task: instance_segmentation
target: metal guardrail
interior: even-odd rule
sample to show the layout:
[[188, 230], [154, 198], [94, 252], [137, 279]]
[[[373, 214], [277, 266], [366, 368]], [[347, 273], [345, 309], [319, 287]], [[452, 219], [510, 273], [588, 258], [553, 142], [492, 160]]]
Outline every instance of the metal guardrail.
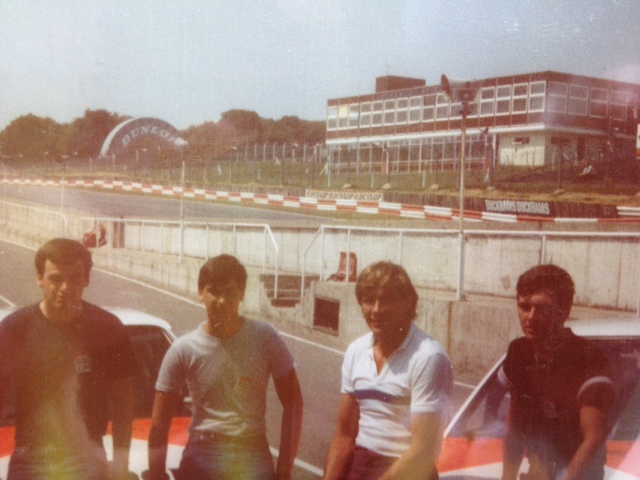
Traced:
[[[379, 228], [347, 226], [322, 225], [309, 241], [303, 252], [302, 271], [303, 281], [310, 270], [308, 265], [312, 249], [320, 244], [321, 280], [325, 278], [325, 260], [328, 251], [335, 255], [340, 248], [337, 243], [345, 250], [348, 257], [351, 252], [358, 249], [354, 244], [354, 236], [361, 237], [359, 255], [363, 253], [362, 247], [376, 241], [380, 243], [386, 239], [384, 252], [377, 251], [378, 256], [375, 260], [387, 259], [403, 265], [408, 269], [416, 269], [416, 263], [430, 267], [435, 263], [426, 250], [422, 256], [416, 254], [416, 246], [410, 251], [411, 259], [404, 258], [405, 238], [419, 239], [424, 245], [439, 237], [444, 245], [436, 248], [445, 249], [451, 247], [446, 259], [457, 262], [455, 276], [450, 283], [455, 285], [457, 300], [464, 300], [466, 296], [465, 286], [469, 283], [469, 278], [465, 278], [465, 269], [470, 260], [469, 245], [474, 242], [481, 243], [484, 238], [496, 240], [516, 239], [536, 241], [537, 248], [529, 247], [528, 253], [537, 250], [537, 258], [516, 259], [513, 263], [522, 263], [522, 270], [518, 270], [519, 266], [515, 264], [511, 274], [520, 273], [537, 261], [538, 264], [553, 262], [570, 263], [570, 258], [559, 258], [557, 249], [549, 253], [549, 244], [553, 241], [569, 242], [577, 248], [583, 248], [588, 242], [578, 245], [581, 240], [611, 240], [634, 244], [628, 255], [640, 255], [640, 232], [565, 232], [531, 231], [477, 230], [466, 230], [462, 232], [457, 230], [425, 229]], [[640, 315], [640, 267], [636, 268], [634, 262], [630, 261], [628, 267], [619, 267], [627, 277], [627, 283], [632, 281], [636, 283], [635, 311]], [[608, 260], [599, 253], [595, 259], [585, 259], [599, 264], [597, 268], [602, 268]], [[331, 246], [325, 245], [330, 231], [342, 236], [340, 240], [334, 240]], [[612, 263], [624, 263], [624, 252], [620, 252], [616, 258], [611, 258]], [[420, 278], [415, 278], [416, 286], [431, 288], [427, 285], [421, 284]], [[582, 278], [574, 278], [578, 286], [586, 280]], [[608, 285], [603, 285], [601, 289], [612, 288]], [[364, 265], [373, 259], [367, 258]], [[370, 248], [364, 248], [365, 255]], [[375, 235], [379, 240], [370, 239]], [[496, 293], [480, 292], [491, 295]], [[389, 238], [396, 238], [393, 242]]]
[[[64, 213], [57, 211], [25, 204], [9, 202], [1, 200], [2, 208], [2, 216], [3, 222], [6, 226], [10, 222], [13, 224], [25, 224], [40, 229], [44, 229], [50, 231], [55, 235], [66, 236], [68, 229], [68, 218]], [[53, 227], [50, 220], [51, 215], [55, 219]]]
[[[103, 217], [81, 217], [82, 231], [86, 234], [99, 236], [101, 228], [104, 233], [104, 239], [95, 241], [114, 248], [125, 248], [129, 250], [177, 256], [182, 260], [185, 255], [195, 258], [208, 258], [215, 254], [232, 251], [246, 265], [261, 265], [264, 273], [269, 268], [274, 271], [274, 294], [277, 299], [280, 264], [280, 248], [269, 225], [250, 223], [215, 223], [199, 221], [170, 221], [146, 219]], [[242, 256], [238, 252], [239, 237], [256, 231], [263, 233], [263, 245], [261, 253], [255, 249], [242, 249]], [[213, 234], [218, 234], [218, 245], [227, 248], [213, 248]], [[231, 233], [231, 242], [226, 241], [224, 232]]]

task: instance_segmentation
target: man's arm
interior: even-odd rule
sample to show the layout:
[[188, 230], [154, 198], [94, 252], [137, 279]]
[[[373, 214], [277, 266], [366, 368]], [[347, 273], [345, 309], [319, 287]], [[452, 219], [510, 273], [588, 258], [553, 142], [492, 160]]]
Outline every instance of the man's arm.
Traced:
[[570, 462], [565, 473], [561, 478], [564, 480], [571, 480], [583, 478], [583, 470], [594, 457], [595, 453], [606, 441], [608, 434], [608, 424], [607, 415], [595, 406], [586, 405], [581, 407], [580, 412], [580, 424], [583, 435], [583, 440]]
[[143, 478], [151, 480], [162, 479], [167, 478], [166, 467], [166, 460], [168, 445], [168, 435], [174, 413], [180, 401], [180, 395], [162, 392], [156, 392], [153, 408], [152, 417], [152, 424], [149, 436], [148, 448], [149, 470], [148, 474]]
[[301, 432], [303, 408], [303, 401], [298, 379], [294, 368], [289, 373], [277, 379], [274, 379], [274, 383], [278, 397], [283, 407], [283, 413], [281, 425], [280, 447], [276, 470], [276, 477], [278, 480], [283, 479], [290, 479], [292, 476], [294, 462], [298, 448]]
[[380, 480], [405, 479], [419, 479], [430, 478], [430, 474], [436, 472], [436, 462], [441, 440], [442, 427], [440, 414], [434, 412], [413, 414], [411, 420], [411, 433], [412, 439], [410, 448], [388, 469]]
[[116, 478], [125, 478], [128, 473], [129, 461], [129, 456], [132, 432], [133, 415], [133, 386], [131, 377], [117, 379], [112, 382], [113, 414], [112, 420], [113, 440], [114, 451], [113, 474]]
[[355, 396], [348, 394], [342, 394], [341, 399], [337, 431], [332, 440], [329, 449], [325, 465], [323, 480], [337, 480], [342, 478], [350, 464], [359, 428], [359, 422], [360, 410]]

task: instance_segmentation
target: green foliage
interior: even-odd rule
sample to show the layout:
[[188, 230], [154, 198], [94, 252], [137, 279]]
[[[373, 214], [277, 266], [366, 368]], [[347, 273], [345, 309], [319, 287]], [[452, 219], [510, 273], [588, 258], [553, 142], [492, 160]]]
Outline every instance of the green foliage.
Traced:
[[110, 132], [120, 123], [128, 118], [102, 109], [98, 110], [86, 110], [84, 116], [75, 120], [71, 124], [66, 153], [70, 155], [75, 155], [85, 158], [98, 156], [103, 143]]
[[261, 120], [259, 116], [256, 112], [238, 109], [233, 109], [222, 113], [219, 125], [219, 135], [226, 139], [235, 139], [237, 143], [248, 143], [261, 142], [263, 134]]
[[12, 158], [12, 163], [19, 164], [23, 162], [31, 161], [35, 158], [47, 157], [52, 158], [62, 153], [64, 133], [62, 126], [50, 118], [43, 118], [30, 114], [19, 117], [8, 125], [3, 133], [2, 153]]
[[269, 121], [266, 126], [266, 136], [265, 141], [270, 143], [313, 144], [324, 142], [325, 136], [325, 122], [312, 122], [299, 119], [297, 116], [283, 116], [280, 120], [274, 121]]
[[[261, 118], [256, 112], [238, 109], [233, 109], [222, 113], [219, 123], [209, 121], [190, 127], [182, 132], [188, 145], [184, 153], [195, 162], [204, 160], [217, 161], [233, 158], [247, 158], [239, 153], [249, 149], [270, 150], [275, 145], [314, 145], [325, 141], [325, 123], [321, 121], [306, 121], [294, 116], [285, 116], [278, 120]], [[81, 159], [96, 158], [108, 134], [120, 123], [129, 118], [103, 109], [95, 110], [87, 109], [83, 116], [67, 124], [59, 124], [50, 118], [43, 118], [30, 114], [14, 120], [0, 135], [0, 154], [13, 159], [13, 163], [28, 160], [30, 164], [47, 163], [53, 158], [77, 158]], [[143, 156], [148, 157], [160, 147], [142, 140], [133, 146], [140, 151], [146, 152]]]

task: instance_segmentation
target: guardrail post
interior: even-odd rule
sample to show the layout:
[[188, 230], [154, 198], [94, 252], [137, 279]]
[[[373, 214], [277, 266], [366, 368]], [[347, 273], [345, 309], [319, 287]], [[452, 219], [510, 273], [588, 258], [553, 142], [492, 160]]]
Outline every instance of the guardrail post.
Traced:
[[463, 231], [460, 231], [458, 235], [459, 239], [458, 278], [456, 297], [456, 301], [462, 301], [465, 299], [464, 286], [464, 277], [465, 255], [465, 235]]

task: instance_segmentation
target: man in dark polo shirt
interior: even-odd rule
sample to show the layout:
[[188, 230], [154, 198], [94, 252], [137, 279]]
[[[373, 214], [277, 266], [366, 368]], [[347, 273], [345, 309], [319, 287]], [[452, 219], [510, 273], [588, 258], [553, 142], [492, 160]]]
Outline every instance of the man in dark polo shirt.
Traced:
[[82, 300], [83, 291], [89, 284], [92, 261], [90, 252], [78, 242], [58, 237], [44, 244], [36, 254], [37, 285], [43, 290], [43, 299], [36, 304], [18, 310], [0, 322], [0, 406], [10, 383], [15, 384], [15, 449], [9, 464], [8, 480], [41, 480], [48, 479], [103, 480], [109, 478], [105, 451], [102, 442], [110, 416], [113, 423], [114, 461], [111, 478], [126, 478], [133, 416], [132, 376], [136, 369], [134, 353], [126, 330], [117, 317]]
[[606, 457], [606, 439], [610, 428], [609, 410], [615, 396], [608, 363], [603, 354], [589, 342], [573, 334], [564, 324], [571, 310], [574, 293], [574, 284], [569, 274], [555, 265], [539, 265], [524, 273], [517, 282], [517, 308], [524, 336], [511, 342], [501, 374], [502, 381], [508, 383], [512, 398], [508, 416], [505, 443], [503, 480], [517, 479], [522, 460], [526, 453], [530, 465], [529, 472], [521, 477], [533, 480], [603, 480]]

